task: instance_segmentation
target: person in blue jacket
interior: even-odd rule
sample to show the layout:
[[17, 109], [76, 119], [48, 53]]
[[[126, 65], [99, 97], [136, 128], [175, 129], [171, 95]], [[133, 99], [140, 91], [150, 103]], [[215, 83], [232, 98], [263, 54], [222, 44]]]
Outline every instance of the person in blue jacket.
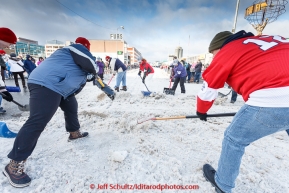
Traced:
[[116, 73], [117, 75], [116, 79], [116, 83], [115, 87], [114, 87], [117, 92], [119, 92], [119, 88], [121, 81], [123, 86], [122, 90], [127, 91], [126, 80], [126, 73], [127, 69], [126, 65], [124, 65], [122, 61], [121, 61], [117, 58], [111, 58], [110, 56], [106, 56], [105, 60], [109, 63], [109, 65], [113, 71], [113, 77]]
[[48, 58], [41, 63], [30, 75], [28, 81], [28, 86], [30, 93], [30, 116], [20, 130], [14, 142], [13, 148], [7, 157], [11, 159], [9, 164], [5, 168], [3, 172], [12, 186], [17, 187], [23, 187], [28, 186], [31, 182], [31, 178], [23, 171], [25, 162], [32, 153], [42, 132], [57, 110], [59, 106], [64, 113], [65, 125], [66, 131], [70, 133], [69, 138], [68, 136], [69, 141], [86, 137], [88, 136], [88, 132], [80, 132], [80, 125], [78, 119], [78, 104], [75, 95], [80, 92], [85, 85], [87, 81], [92, 81], [98, 73], [98, 68], [90, 51], [90, 43], [86, 38], [80, 37], [76, 39], [76, 43], [57, 50]]
[[173, 61], [174, 69], [173, 67], [174, 75], [174, 80], [175, 78], [174, 83], [172, 89], [173, 90], [175, 91], [178, 85], [178, 83], [180, 83], [181, 91], [181, 93], [185, 93], [186, 92], [185, 89], [184, 82], [185, 84], [187, 73], [185, 67], [177, 60], [179, 59], [174, 59]]
[[32, 57], [30, 55], [26, 55], [26, 60], [24, 62], [24, 67], [28, 75], [28, 77], [31, 73], [36, 67], [35, 63], [32, 62]]

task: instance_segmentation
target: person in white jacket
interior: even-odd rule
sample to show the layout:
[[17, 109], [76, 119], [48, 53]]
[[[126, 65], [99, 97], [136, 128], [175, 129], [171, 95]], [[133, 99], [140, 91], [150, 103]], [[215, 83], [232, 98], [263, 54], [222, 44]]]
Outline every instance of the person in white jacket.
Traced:
[[19, 75], [22, 81], [22, 85], [25, 90], [27, 88], [24, 77], [23, 72], [24, 74], [24, 65], [22, 61], [18, 58], [17, 58], [15, 53], [11, 53], [10, 56], [10, 58], [8, 60], [8, 65], [10, 66], [10, 70], [12, 73], [14, 77], [15, 84], [18, 88], [19, 86], [18, 79], [18, 75]]

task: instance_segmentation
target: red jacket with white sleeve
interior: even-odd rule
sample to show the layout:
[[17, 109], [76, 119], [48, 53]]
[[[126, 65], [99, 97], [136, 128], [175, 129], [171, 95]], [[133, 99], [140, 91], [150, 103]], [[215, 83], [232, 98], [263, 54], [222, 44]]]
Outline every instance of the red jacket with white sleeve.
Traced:
[[142, 60], [142, 62], [140, 64], [140, 71], [143, 71], [145, 73], [145, 77], [146, 76], [151, 73], [154, 73], [154, 70], [149, 63], [148, 64], [146, 60]]
[[242, 96], [246, 104], [253, 106], [268, 107], [289, 107], [289, 40], [279, 36], [271, 36], [264, 35], [260, 36], [252, 36], [235, 40], [227, 44], [217, 53], [209, 67], [204, 71], [203, 75], [204, 83], [202, 88], [197, 97], [197, 111], [201, 113], [206, 113], [211, 107], [218, 94], [217, 89], [222, 88], [226, 82], [239, 94]]

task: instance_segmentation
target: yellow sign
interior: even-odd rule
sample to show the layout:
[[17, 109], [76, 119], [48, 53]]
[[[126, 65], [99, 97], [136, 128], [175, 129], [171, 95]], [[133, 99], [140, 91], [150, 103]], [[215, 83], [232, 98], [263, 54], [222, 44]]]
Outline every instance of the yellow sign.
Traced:
[[245, 17], [246, 17], [251, 14], [254, 13], [258, 12], [264, 9], [268, 6], [266, 2], [260, 2], [262, 3], [255, 4], [247, 8], [245, 12]]

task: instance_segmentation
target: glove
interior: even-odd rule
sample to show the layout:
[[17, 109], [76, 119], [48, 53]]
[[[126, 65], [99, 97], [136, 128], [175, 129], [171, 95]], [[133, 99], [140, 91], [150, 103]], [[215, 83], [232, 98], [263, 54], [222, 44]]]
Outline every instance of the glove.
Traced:
[[141, 76], [141, 71], [139, 71], [138, 74], [138, 76]]
[[198, 111], [196, 112], [197, 116], [201, 119], [199, 120], [206, 121], [207, 121], [207, 113], [199, 113]]
[[[13, 96], [7, 91], [3, 91], [5, 92], [1, 92], [4, 94], [0, 96], [4, 97], [3, 98], [4, 99], [10, 102], [13, 100]], [[4, 96], [4, 95], [5, 95], [6, 96]]]
[[87, 76], [87, 82], [93, 81], [95, 79], [95, 75], [91, 74], [90, 74], [88, 75]]

